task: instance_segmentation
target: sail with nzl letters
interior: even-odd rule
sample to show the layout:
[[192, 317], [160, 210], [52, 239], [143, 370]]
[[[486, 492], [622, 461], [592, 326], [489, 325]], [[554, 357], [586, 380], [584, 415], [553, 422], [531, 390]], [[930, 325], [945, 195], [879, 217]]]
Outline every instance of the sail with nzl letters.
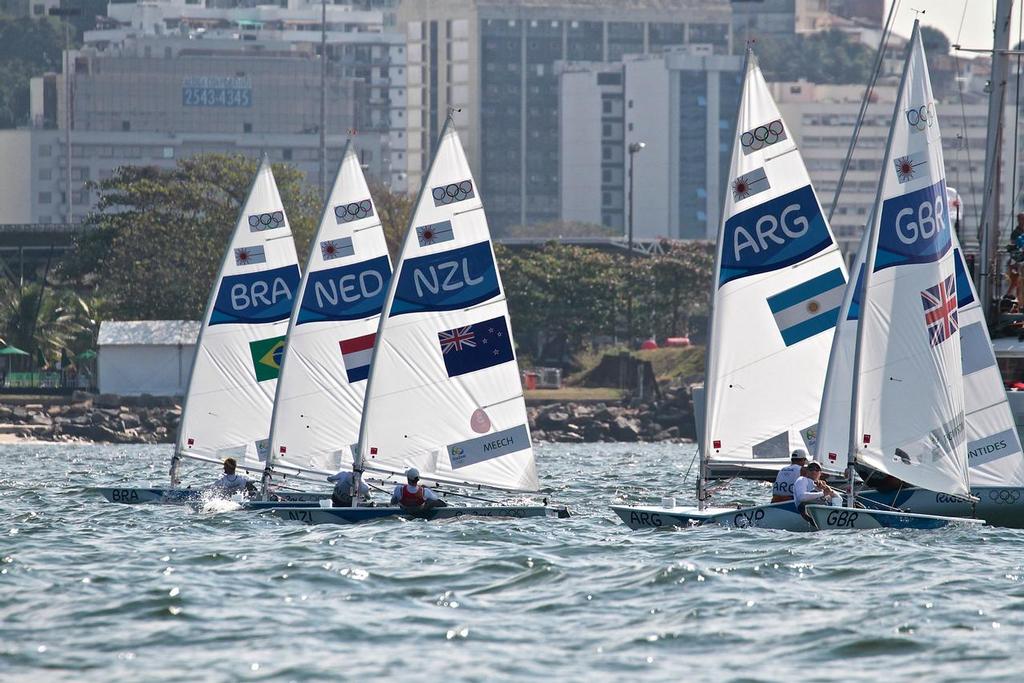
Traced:
[[288, 323], [300, 277], [294, 241], [269, 162], [264, 157], [243, 206], [207, 304], [184, 405], [175, 455], [215, 461], [233, 456], [241, 469], [260, 472], [267, 457], [270, 422]]
[[440, 137], [435, 156], [416, 205], [381, 317], [366, 395], [357, 463], [367, 470], [394, 474], [414, 465], [426, 480], [521, 491], [537, 490], [538, 479], [505, 296], [500, 281], [481, 197], [453, 124], [449, 118]]
[[774, 469], [788, 464], [794, 448], [814, 449], [820, 400], [832, 337], [847, 276], [842, 256], [821, 208], [795, 141], [772, 98], [753, 52], [749, 52], [719, 239], [705, 387], [706, 406], [702, 448], [707, 472], [713, 476], [717, 465]]
[[853, 369], [850, 449], [837, 454], [836, 466], [842, 466], [851, 449], [856, 462], [922, 488], [957, 495], [969, 494], [961, 337], [963, 324], [958, 307], [959, 284], [956, 270], [952, 219], [948, 207], [939, 124], [918, 23], [915, 23], [879, 182], [878, 201], [865, 237], [868, 243], [859, 296], [857, 332]]
[[291, 316], [270, 434], [270, 469], [286, 473], [304, 472], [333, 473], [353, 462], [352, 447], [357, 441], [370, 360], [379, 316], [390, 280], [391, 267], [379, 213], [370, 193], [355, 150], [348, 146], [344, 154], [309, 254], [297, 304]]

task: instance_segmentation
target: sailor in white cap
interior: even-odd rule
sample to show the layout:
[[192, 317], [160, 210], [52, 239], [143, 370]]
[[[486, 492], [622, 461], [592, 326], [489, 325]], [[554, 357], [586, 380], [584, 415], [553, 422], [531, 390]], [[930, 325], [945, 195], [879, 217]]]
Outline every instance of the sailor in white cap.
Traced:
[[436, 507], [443, 507], [447, 504], [438, 498], [436, 494], [428, 488], [419, 484], [420, 472], [414, 467], [410, 467], [406, 472], [408, 484], [396, 486], [391, 499], [391, 504], [401, 506], [406, 512], [425, 512]]
[[791, 455], [791, 464], [781, 469], [778, 474], [773, 486], [773, 494], [771, 504], [790, 501], [794, 499], [793, 487], [796, 481], [801, 475], [801, 468], [807, 465], [808, 457], [807, 451], [801, 448], [796, 448]]

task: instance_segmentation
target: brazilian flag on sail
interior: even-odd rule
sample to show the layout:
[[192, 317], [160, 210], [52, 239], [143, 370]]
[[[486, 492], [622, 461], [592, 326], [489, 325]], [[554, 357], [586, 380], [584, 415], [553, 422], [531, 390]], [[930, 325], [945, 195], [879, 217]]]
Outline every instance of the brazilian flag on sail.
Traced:
[[249, 344], [257, 382], [278, 378], [285, 345], [285, 336], [278, 336], [266, 339], [254, 341]]

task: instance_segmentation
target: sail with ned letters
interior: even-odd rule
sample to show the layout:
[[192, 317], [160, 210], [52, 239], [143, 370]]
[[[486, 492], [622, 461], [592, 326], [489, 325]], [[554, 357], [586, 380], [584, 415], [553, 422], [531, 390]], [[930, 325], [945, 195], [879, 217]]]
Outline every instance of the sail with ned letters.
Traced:
[[370, 362], [380, 313], [390, 280], [391, 267], [379, 214], [370, 194], [355, 150], [347, 146], [309, 253], [296, 305], [291, 316], [273, 415], [270, 441], [271, 467], [277, 471], [332, 473], [353, 463], [352, 447], [357, 441]]

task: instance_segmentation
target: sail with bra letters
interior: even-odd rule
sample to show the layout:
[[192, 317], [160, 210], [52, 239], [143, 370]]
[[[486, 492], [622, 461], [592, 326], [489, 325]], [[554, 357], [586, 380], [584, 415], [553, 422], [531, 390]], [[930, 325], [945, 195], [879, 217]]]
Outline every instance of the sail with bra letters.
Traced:
[[172, 487], [175, 483], [178, 456], [217, 461], [233, 456], [242, 470], [262, 471], [267, 457], [270, 422], [285, 337], [300, 276], [293, 238], [269, 163], [264, 157], [243, 206], [210, 295], [196, 347], [195, 358], [187, 390], [172, 469]]

